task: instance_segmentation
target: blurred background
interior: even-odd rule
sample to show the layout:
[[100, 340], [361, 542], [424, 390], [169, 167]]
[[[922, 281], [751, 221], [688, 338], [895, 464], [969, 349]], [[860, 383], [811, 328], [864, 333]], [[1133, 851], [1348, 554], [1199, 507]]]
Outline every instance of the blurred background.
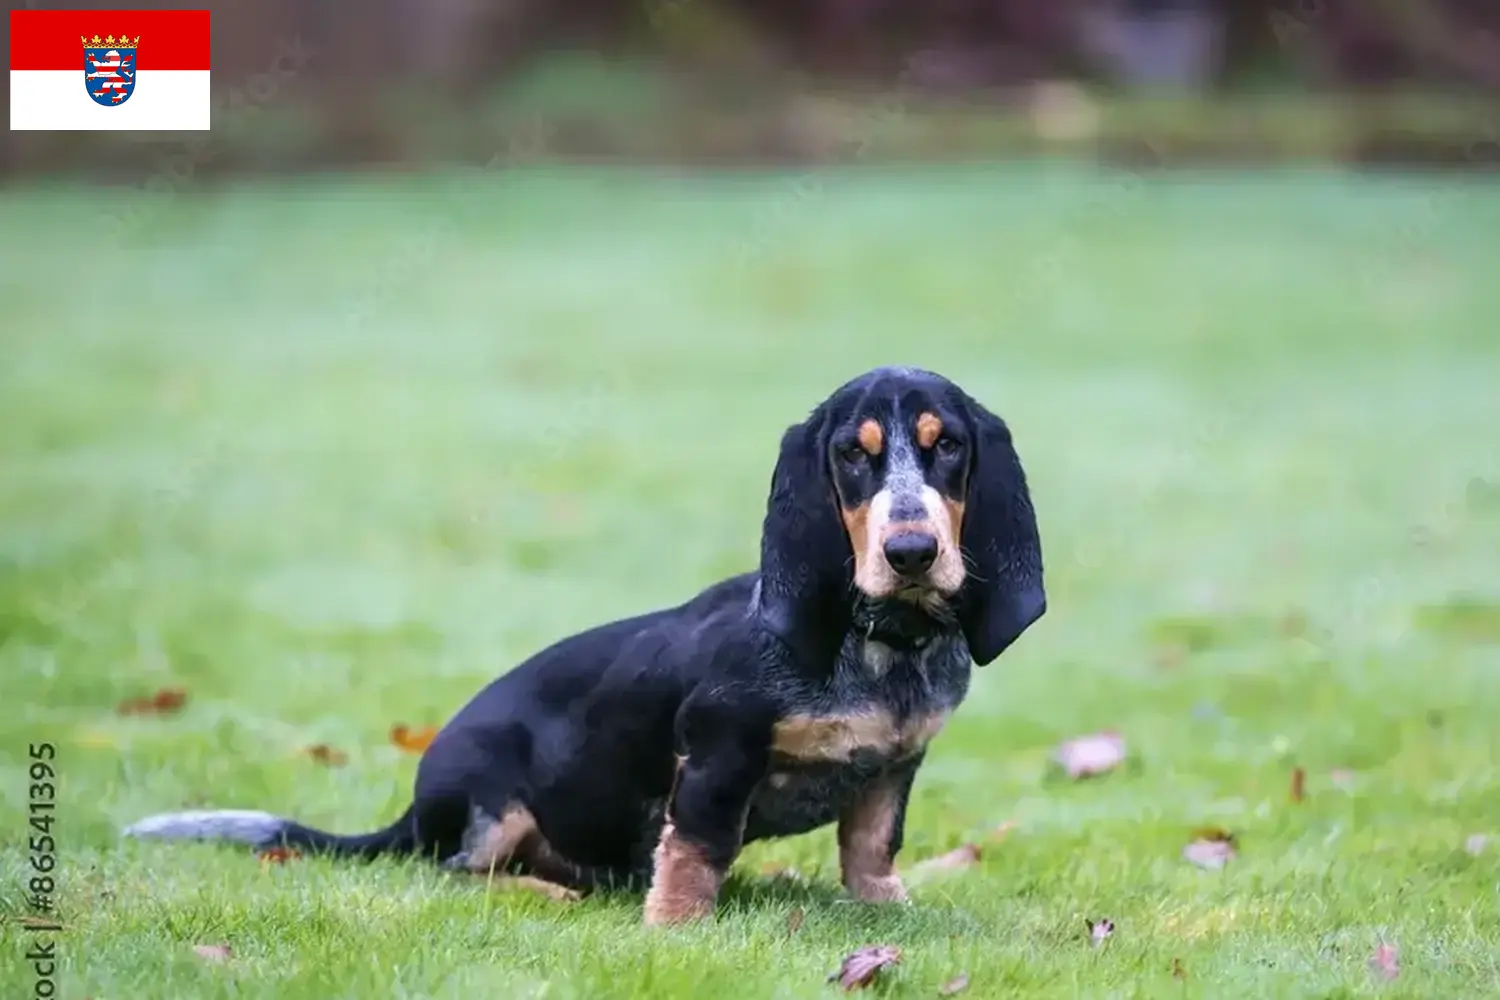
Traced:
[[[34, 678], [61, 704], [110, 705], [157, 681], [218, 689], [226, 717], [332, 726], [323, 742], [358, 742], [399, 706], [438, 723], [492, 673], [569, 630], [681, 597], [752, 562], [774, 440], [836, 386], [876, 364], [915, 363], [947, 373], [1014, 422], [1045, 514], [1054, 612], [1018, 657], [1081, 658], [1116, 682], [1109, 638], [1155, 646], [1153, 619], [1203, 607], [1324, 618], [1322, 635], [1359, 639], [1382, 605], [1444, 600], [1486, 562], [1499, 476], [1481, 430], [1493, 422], [1500, 260], [1500, 7], [1477, 0], [937, 0], [919, 5], [857, 0], [250, 0], [212, 5], [214, 126], [203, 134], [7, 132], [0, 192], [5, 563], [13, 684]], [[361, 678], [374, 678], [357, 733], [325, 709]], [[299, 683], [261, 686], [247, 664], [270, 661]]]
[[941, 0], [919, 5], [853, 0], [390, 0], [367, 4], [248, 0], [212, 4], [215, 108], [211, 151], [196, 136], [171, 150], [157, 136], [11, 133], [0, 166], [7, 175], [78, 173], [120, 184], [152, 178], [158, 188], [221, 175], [352, 167], [404, 168], [446, 160], [479, 164], [538, 155], [567, 159], [727, 164], [932, 159], [1082, 150], [1138, 159], [1141, 144], [1174, 163], [1299, 159], [1463, 165], [1497, 160], [1491, 100], [1500, 88], [1500, 9], [1481, 0]]

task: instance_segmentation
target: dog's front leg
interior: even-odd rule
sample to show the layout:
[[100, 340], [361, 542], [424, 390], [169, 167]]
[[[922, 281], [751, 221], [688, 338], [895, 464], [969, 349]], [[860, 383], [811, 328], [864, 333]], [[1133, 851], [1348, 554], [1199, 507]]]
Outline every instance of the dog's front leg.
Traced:
[[854, 898], [869, 902], [905, 902], [908, 897], [902, 881], [895, 870], [894, 861], [902, 846], [907, 803], [916, 772], [916, 765], [880, 778], [870, 784], [839, 816], [838, 835], [841, 870], [846, 889]]
[[722, 881], [740, 849], [751, 796], [764, 773], [769, 759], [769, 727], [749, 726], [743, 717], [734, 718], [690, 705], [684, 711], [686, 725], [678, 724], [689, 753], [681, 757], [663, 828], [654, 855], [654, 872], [645, 903], [645, 922], [649, 925], [675, 924], [711, 916]]

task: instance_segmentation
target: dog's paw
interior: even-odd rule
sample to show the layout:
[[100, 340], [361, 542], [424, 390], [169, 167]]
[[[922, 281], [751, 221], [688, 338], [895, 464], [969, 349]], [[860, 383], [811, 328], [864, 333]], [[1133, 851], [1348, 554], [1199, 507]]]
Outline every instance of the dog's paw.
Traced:
[[583, 894], [578, 890], [531, 876], [494, 876], [487, 879], [490, 888], [501, 891], [521, 891], [540, 895], [557, 902], [577, 902], [583, 899]]
[[515, 888], [541, 895], [558, 902], [579, 902], [584, 898], [584, 894], [578, 890], [531, 876], [515, 876], [513, 883]]
[[906, 903], [910, 901], [906, 888], [898, 875], [892, 874], [885, 876], [869, 876], [858, 879], [848, 887], [852, 896], [859, 901], [874, 903]]

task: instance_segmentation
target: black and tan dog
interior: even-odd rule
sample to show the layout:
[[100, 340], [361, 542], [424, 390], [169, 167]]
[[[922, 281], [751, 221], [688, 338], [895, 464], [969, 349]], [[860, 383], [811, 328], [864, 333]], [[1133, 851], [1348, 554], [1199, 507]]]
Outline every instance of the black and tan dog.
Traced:
[[336, 836], [258, 811], [170, 813], [145, 819], [125, 831], [134, 836], [215, 838], [367, 857], [394, 852], [429, 854], [450, 867], [519, 877], [540, 888], [648, 882], [645, 921], [670, 924], [711, 914], [722, 879], [744, 843], [796, 834], [836, 822], [844, 884], [861, 901], [900, 901], [907, 897], [895, 870], [910, 789], [929, 742], [968, 693], [972, 661], [987, 665], [1044, 613], [1040, 537], [1024, 475], [1007, 426], [945, 378], [915, 369], [878, 369], [849, 382], [783, 436], [764, 521], [760, 569], [713, 585], [684, 605], [593, 628], [556, 643], [489, 684], [444, 727], [420, 761], [411, 808], [389, 828], [363, 836]]

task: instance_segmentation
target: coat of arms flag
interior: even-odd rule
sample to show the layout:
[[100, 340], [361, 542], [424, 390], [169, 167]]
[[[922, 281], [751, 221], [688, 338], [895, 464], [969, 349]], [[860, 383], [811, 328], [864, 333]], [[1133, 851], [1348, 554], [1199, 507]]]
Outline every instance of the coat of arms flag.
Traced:
[[210, 129], [210, 13], [206, 10], [135, 10], [63, 11], [11, 10], [10, 15], [10, 129], [15, 130], [204, 130]]

